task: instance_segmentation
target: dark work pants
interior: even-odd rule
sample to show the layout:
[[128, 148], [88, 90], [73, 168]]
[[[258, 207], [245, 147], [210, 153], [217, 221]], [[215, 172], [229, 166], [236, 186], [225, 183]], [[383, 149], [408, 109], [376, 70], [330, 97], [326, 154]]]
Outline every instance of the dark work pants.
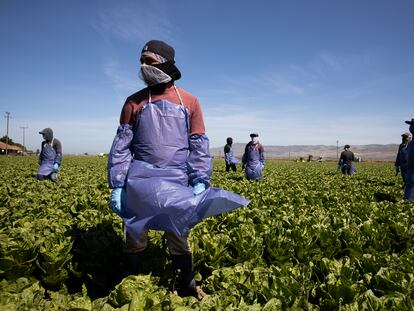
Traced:
[[54, 182], [57, 180], [57, 175], [54, 171], [54, 173], [52, 173], [48, 175], [41, 175], [37, 174], [37, 176], [36, 176], [38, 180], [44, 180], [49, 179]]
[[236, 172], [236, 165], [234, 164], [230, 164], [226, 163], [226, 172], [229, 172], [230, 168], [231, 168], [233, 172]]
[[343, 165], [342, 169], [342, 173], [347, 176], [351, 175], [351, 166], [349, 165]]

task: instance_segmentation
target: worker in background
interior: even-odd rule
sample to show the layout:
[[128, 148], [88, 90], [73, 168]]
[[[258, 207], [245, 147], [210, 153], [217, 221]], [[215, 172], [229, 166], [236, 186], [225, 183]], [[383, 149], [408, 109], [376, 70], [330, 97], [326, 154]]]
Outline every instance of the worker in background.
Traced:
[[396, 175], [401, 172], [401, 174], [403, 182], [403, 188], [405, 187], [407, 170], [408, 168], [408, 148], [407, 150], [408, 145], [412, 138], [411, 133], [404, 133], [400, 136], [402, 136], [402, 142], [399, 146], [396, 159], [395, 162]]
[[259, 134], [255, 133], [250, 134], [251, 141], [246, 145], [242, 160], [243, 166], [245, 170], [246, 178], [249, 180], [258, 180], [262, 178], [264, 166], [265, 166], [264, 147], [259, 141]]
[[342, 151], [339, 159], [338, 166], [341, 170], [344, 175], [349, 176], [353, 174], [355, 174], [355, 168], [353, 162], [357, 160], [354, 154], [350, 149], [350, 145], [345, 145], [344, 147], [344, 151]]
[[108, 157], [108, 175], [109, 185], [112, 190], [110, 198], [110, 207], [123, 218], [126, 231], [126, 240], [123, 250], [124, 255], [123, 264], [127, 269], [126, 274], [135, 274], [139, 273], [143, 253], [147, 246], [148, 234], [149, 229], [164, 231], [174, 271], [178, 277], [178, 295], [183, 296], [193, 296], [200, 300], [205, 295], [195, 282], [192, 260], [192, 253], [188, 240], [190, 229], [203, 219], [247, 205], [249, 201], [233, 193], [221, 189], [209, 187], [212, 170], [212, 160], [209, 150], [209, 140], [205, 133], [205, 129], [201, 107], [196, 97], [174, 84], [182, 76], [175, 64], [175, 50], [163, 41], [151, 40], [144, 45], [140, 57], [142, 79], [147, 87], [128, 97], [122, 109], [119, 126]]
[[[404, 199], [407, 200], [414, 201], [414, 144], [412, 141], [408, 143], [407, 150], [407, 166], [406, 181], [404, 193]], [[414, 134], [414, 119], [411, 119], [411, 121], [405, 121], [409, 126], [409, 131], [413, 136]]]
[[37, 175], [37, 179], [40, 180], [51, 179], [54, 183], [57, 179], [57, 173], [60, 168], [62, 160], [62, 144], [58, 139], [53, 137], [53, 130], [50, 128], [46, 128], [39, 132], [42, 136], [44, 140], [41, 144], [41, 149], [39, 157], [39, 167]]
[[236, 172], [236, 164], [240, 163], [240, 161], [239, 160], [235, 158], [232, 147], [233, 139], [230, 137], [228, 137], [226, 141], [227, 143], [224, 148], [224, 152], [226, 168], [226, 172], [229, 172], [231, 168], [233, 172]]

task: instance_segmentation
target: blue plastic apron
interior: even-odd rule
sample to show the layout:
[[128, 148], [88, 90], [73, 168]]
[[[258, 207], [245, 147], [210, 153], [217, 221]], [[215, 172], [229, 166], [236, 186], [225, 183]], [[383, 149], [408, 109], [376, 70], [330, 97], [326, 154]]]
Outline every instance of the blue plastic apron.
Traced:
[[262, 163], [260, 161], [260, 152], [257, 145], [253, 145], [253, 149], [250, 145], [247, 149], [247, 161], [245, 169], [246, 176], [250, 179], [254, 180], [259, 179], [262, 177], [263, 167]]
[[[412, 141], [408, 144], [407, 149], [407, 165], [406, 182], [404, 192], [404, 199], [414, 201], [414, 142]], [[412, 128], [414, 126], [410, 126], [410, 132], [414, 134], [413, 132], [414, 132]]]
[[56, 152], [54, 148], [53, 147], [53, 140], [49, 143], [44, 144], [40, 156], [42, 160], [41, 161], [38, 171], [38, 175], [47, 176], [52, 173], [54, 172], [53, 167], [56, 156]]
[[209, 188], [197, 196], [193, 194], [192, 187], [188, 187], [188, 181], [186, 161], [188, 156], [189, 122], [188, 111], [182, 104], [181, 97], [176, 89], [182, 105], [175, 104], [164, 100], [151, 101], [151, 96], [138, 115], [136, 123], [133, 130], [134, 134], [131, 149], [133, 156], [128, 172], [126, 186], [127, 202], [124, 217], [125, 228], [133, 238], [138, 239], [143, 229], [152, 229], [172, 232], [180, 236], [185, 234], [194, 226], [204, 218], [227, 212], [248, 204], [248, 200], [236, 194], [217, 188]]
[[400, 159], [400, 164], [401, 174], [403, 178], [404, 182], [405, 181], [407, 180], [408, 162], [408, 145], [405, 146], [400, 149], [399, 153]]
[[230, 147], [230, 151], [227, 153], [225, 153], [225, 160], [228, 165], [235, 164], [241, 163], [240, 162], [239, 160], [235, 158], [232, 147]]

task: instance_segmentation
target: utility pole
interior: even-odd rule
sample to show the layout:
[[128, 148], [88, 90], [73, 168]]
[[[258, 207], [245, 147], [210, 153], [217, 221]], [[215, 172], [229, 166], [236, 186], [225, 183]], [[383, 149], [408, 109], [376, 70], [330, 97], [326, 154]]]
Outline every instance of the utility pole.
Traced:
[[9, 134], [9, 126], [10, 112], [5, 112], [5, 118], [7, 119], [7, 123], [6, 138], [6, 157], [8, 154], [8, 150]]
[[23, 155], [26, 151], [25, 142], [25, 130], [29, 127], [27, 126], [23, 126], [19, 127], [23, 130]]

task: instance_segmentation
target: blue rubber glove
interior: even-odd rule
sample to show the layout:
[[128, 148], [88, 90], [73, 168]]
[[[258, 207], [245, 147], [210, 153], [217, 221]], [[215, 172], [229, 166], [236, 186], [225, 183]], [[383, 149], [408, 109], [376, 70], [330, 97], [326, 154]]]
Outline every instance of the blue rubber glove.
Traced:
[[53, 168], [54, 172], [57, 172], [59, 169], [59, 164], [58, 163], [54, 163]]
[[126, 195], [125, 188], [116, 188], [112, 190], [110, 197], [110, 206], [113, 211], [117, 214], [122, 217], [123, 216], [126, 203]]
[[197, 183], [193, 188], [193, 194], [196, 195], [197, 195], [203, 192], [204, 190], [205, 192], [205, 184], [203, 183]]

